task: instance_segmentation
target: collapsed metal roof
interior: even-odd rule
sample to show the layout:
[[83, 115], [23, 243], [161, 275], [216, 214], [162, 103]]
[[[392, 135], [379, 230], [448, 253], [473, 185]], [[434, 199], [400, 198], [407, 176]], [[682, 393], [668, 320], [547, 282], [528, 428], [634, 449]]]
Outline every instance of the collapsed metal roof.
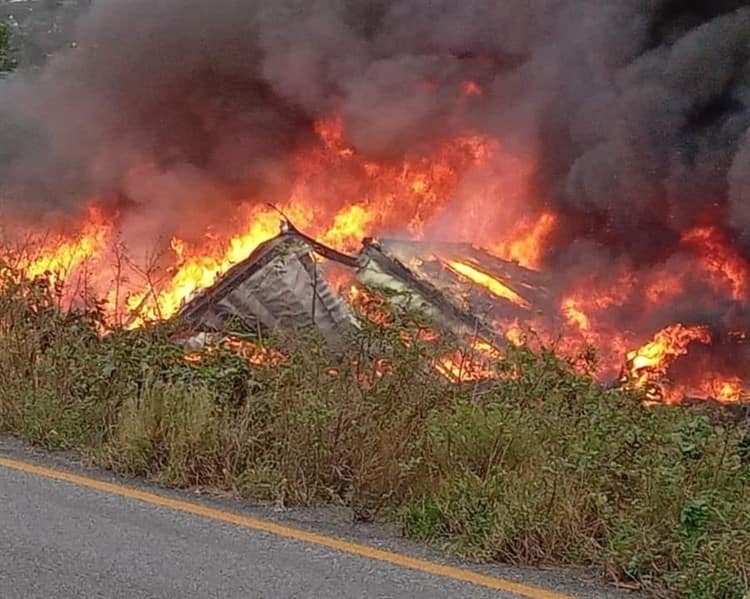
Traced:
[[293, 232], [282, 232], [280, 235], [260, 245], [248, 258], [234, 266], [212, 286], [187, 303], [180, 312], [179, 317], [194, 330], [207, 331], [237, 330], [252, 331], [294, 330], [316, 328], [324, 338], [331, 340], [338, 338], [348, 328], [356, 325], [357, 321], [348, 304], [332, 290], [319, 266], [313, 258], [314, 248], [305, 238]]
[[[370, 289], [387, 291], [387, 299], [392, 305], [421, 312], [440, 327], [449, 330], [461, 338], [478, 335], [499, 344], [503, 343], [492, 324], [494, 317], [525, 316], [536, 306], [547, 304], [545, 287], [538, 274], [510, 262], [503, 261], [467, 244], [445, 244], [392, 240], [366, 240], [358, 256], [350, 256], [332, 249], [301, 233], [285, 221], [278, 236], [260, 245], [248, 258], [234, 266], [211, 287], [205, 290], [182, 307], [179, 317], [194, 331], [290, 331], [315, 328], [326, 340], [338, 340], [359, 323], [349, 303], [333, 290], [327, 279], [326, 262], [349, 268], [358, 282]], [[521, 305], [491, 295], [463, 280], [459, 274], [445, 267], [446, 261], [453, 258], [472, 261], [512, 284], [525, 299]]]
[[355, 277], [368, 288], [389, 290], [388, 298], [390, 302], [404, 308], [419, 311], [439, 325], [461, 336], [476, 334], [492, 339], [496, 336], [495, 331], [477, 315], [473, 313], [442, 291], [427, 278], [421, 276], [409, 267], [407, 257], [390, 251], [395, 242], [368, 241], [360, 254], [360, 265]]

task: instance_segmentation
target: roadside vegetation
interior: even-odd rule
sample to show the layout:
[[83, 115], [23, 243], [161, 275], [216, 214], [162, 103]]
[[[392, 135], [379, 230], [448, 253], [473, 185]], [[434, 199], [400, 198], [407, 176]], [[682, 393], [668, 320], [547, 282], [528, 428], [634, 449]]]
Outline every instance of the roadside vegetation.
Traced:
[[[220, 342], [186, 360], [185, 349], [171, 341], [174, 327], [166, 324], [130, 331], [109, 327], [96, 303], [83, 310], [62, 311], [60, 291], [49, 279], [26, 280], [0, 267], [0, 429], [49, 448], [79, 450], [103, 467], [173, 486], [210, 488], [286, 504], [346, 504], [358, 518], [386, 517], [401, 524], [403, 533], [476, 559], [529, 564], [565, 564], [597, 568], [611, 580], [638, 585], [656, 597], [745, 599], [750, 591], [750, 426], [740, 415], [706, 405], [697, 408], [643, 407], [639, 396], [601, 388], [550, 353], [513, 349], [499, 366], [509, 375], [489, 385], [452, 385], [425, 365], [436, 348], [429, 344], [400, 342], [420, 323], [396, 313], [396, 326], [386, 330], [366, 327], [352, 342], [354, 350], [344, 359], [326, 351], [314, 338], [255, 341], [269, 359], [256, 365]], [[285, 352], [283, 361], [269, 351], [274, 347]]]
[[11, 37], [11, 27], [5, 21], [0, 21], [0, 73], [11, 71], [16, 67], [16, 62], [13, 55]]

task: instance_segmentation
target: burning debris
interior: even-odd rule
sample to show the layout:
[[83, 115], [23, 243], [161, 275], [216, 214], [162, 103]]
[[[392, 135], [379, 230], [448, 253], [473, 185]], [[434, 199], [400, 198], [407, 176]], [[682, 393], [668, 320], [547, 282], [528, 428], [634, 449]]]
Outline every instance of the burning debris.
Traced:
[[[438, 339], [444, 331], [460, 348], [438, 360], [433, 366], [453, 382], [486, 380], [497, 377], [496, 366], [507, 343], [523, 344], [529, 331], [543, 347], [551, 347], [564, 356], [573, 357], [589, 344], [607, 349], [603, 366], [595, 374], [606, 383], [613, 368], [620, 369], [619, 384], [644, 390], [650, 401], [672, 403], [701, 398], [730, 403], [745, 401], [748, 393], [743, 373], [750, 372], [750, 349], [743, 327], [748, 318], [742, 310], [727, 311], [723, 324], [667, 325], [652, 338], [639, 344], [616, 330], [609, 340], [596, 329], [603, 314], [626, 305], [632, 295], [632, 278], [626, 277], [606, 289], [592, 285], [588, 292], [571, 294], [569, 282], [548, 272], [529, 269], [470, 244], [367, 238], [357, 255], [345, 254], [298, 231], [285, 216], [279, 233], [277, 209], [271, 210], [278, 227], [275, 236], [264, 218], [254, 222], [263, 228], [237, 240], [232, 253], [220, 261], [191, 258], [180, 242], [172, 241], [182, 260], [174, 276], [172, 288], [149, 286], [149, 291], [125, 298], [128, 305], [136, 306], [130, 325], [178, 317], [192, 333], [186, 346], [237, 333], [263, 335], [272, 331], [292, 332], [313, 329], [335, 346], [360, 325], [359, 315], [384, 326], [391, 326], [389, 310], [396, 308], [422, 313], [437, 328], [424, 332], [424, 338]], [[91, 220], [78, 239], [61, 239], [52, 252], [35, 254], [19, 263], [29, 277], [56, 271], [76, 272], [107, 245], [111, 227], [103, 211], [91, 210]], [[725, 262], [703, 257], [712, 275], [710, 285], [734, 289], [745, 280], [739, 259]], [[646, 292], [646, 300], [661, 299], [676, 283], [669, 277], [650, 289], [659, 289], [659, 296]], [[245, 259], [232, 260], [257, 237], [266, 236]], [[713, 251], [728, 251], [711, 236], [701, 236], [710, 240]], [[721, 276], [731, 266], [731, 275]], [[563, 331], [556, 339], [551, 333]]]
[[[716, 339], [707, 326], [688, 326], [676, 324], [659, 331], [653, 339], [638, 349], [628, 352], [621, 380], [622, 385], [636, 387], [644, 390], [648, 399], [654, 402], [679, 403], [686, 399], [712, 399], [724, 403], [745, 402], [750, 396], [750, 392], [740, 377], [730, 372], [723, 373], [717, 365], [710, 365], [711, 352], [704, 354], [703, 359], [693, 363], [692, 372], [680, 371], [674, 364], [690, 352], [700, 355], [695, 349], [695, 344], [709, 349]], [[748, 361], [748, 350], [745, 335], [735, 334], [724, 342], [724, 350], [729, 349], [737, 362], [744, 364]], [[721, 351], [722, 343], [716, 343], [714, 351]]]
[[345, 329], [355, 326], [356, 322], [348, 306], [333, 293], [320, 266], [314, 260], [314, 247], [296, 232], [289, 231], [261, 244], [247, 259], [234, 266], [211, 287], [186, 304], [179, 313], [179, 318], [196, 331], [244, 330], [252, 332], [314, 328], [325, 338], [332, 341], [340, 337]]
[[468, 306], [447, 294], [444, 289], [440, 289], [433, 280], [418, 269], [412, 269], [406, 264], [414, 264], [416, 253], [410, 256], [398, 252], [399, 242], [388, 241], [380, 242], [368, 240], [360, 256], [361, 264], [357, 272], [357, 279], [368, 288], [389, 290], [388, 300], [394, 304], [404, 308], [421, 312], [441, 327], [450, 330], [459, 338], [466, 338], [472, 336], [480, 336], [491, 340], [496, 338], [497, 332]]
[[[459, 336], [482, 335], [494, 339], [496, 332], [468, 309], [433, 286], [423, 274], [413, 272], [392, 253], [384, 249], [400, 243], [367, 240], [360, 254], [354, 257], [339, 252], [302, 234], [285, 220], [278, 235], [258, 246], [249, 257], [231, 268], [214, 284], [186, 303], [177, 316], [191, 328], [201, 331], [221, 331], [234, 328], [249, 331], [294, 330], [315, 328], [328, 340], [339, 338], [349, 327], [356, 326], [356, 320], [343, 298], [333, 292], [323, 260], [328, 260], [335, 266], [349, 268], [347, 282], [358, 281], [367, 289], [380, 291], [378, 302], [387, 296], [389, 304], [420, 313]], [[356, 294], [375, 299], [373, 292], [354, 287], [353, 295], [349, 299], [353, 304], [365, 305]]]
[[[748, 95], [750, 8], [738, 0], [696, 6], [692, 3], [559, 2], [545, 5], [449, 2], [313, 3], [180, 0], [76, 2], [70, 6], [91, 5], [72, 32], [59, 32], [76, 45], [50, 58], [41, 73], [20, 72], [1, 86], [0, 212], [9, 246], [29, 239], [40, 252], [22, 264], [29, 275], [59, 271], [98, 297], [112, 321], [137, 324], [181, 315], [194, 330], [217, 331], [239, 324], [249, 329], [316, 329], [331, 340], [356, 323], [356, 311], [385, 301], [420, 309], [475, 353], [531, 338], [565, 356], [580, 355], [592, 345], [598, 351], [597, 378], [645, 388], [654, 400], [674, 402], [688, 396], [743, 401], [750, 379], [750, 255], [748, 194], [750, 178], [750, 101]], [[270, 201], [312, 237], [291, 229], [277, 238], [277, 213]]]
[[529, 320], [530, 315], [554, 311], [554, 303], [550, 294], [550, 281], [544, 274], [522, 267], [518, 263], [502, 259], [484, 250], [467, 243], [438, 243], [384, 240], [381, 245], [389, 255], [410, 267], [422, 279], [430, 281], [438, 289], [473, 315], [481, 315], [486, 327], [491, 328], [497, 333], [498, 327], [493, 325], [518, 319], [525, 321]]
[[[424, 332], [424, 339], [435, 340], [446, 330], [462, 347], [436, 361], [435, 368], [453, 382], [488, 380], [498, 377], [492, 364], [502, 359], [502, 349], [507, 342], [517, 343], [509, 323], [517, 324], [545, 316], [559, 303], [548, 276], [494, 256], [469, 244], [427, 243], [410, 241], [366, 239], [358, 256], [345, 255], [303, 234], [285, 220], [278, 235], [260, 245], [247, 259], [234, 266], [213, 285], [199, 293], [180, 310], [178, 317], [194, 331], [235, 332], [297, 331], [315, 328], [328, 342], [340, 342], [347, 332], [357, 327], [357, 313], [381, 326], [391, 326], [388, 310], [394, 307], [420, 313], [437, 327]], [[708, 327], [677, 324], [661, 330], [651, 341], [625, 355], [619, 385], [644, 390], [649, 401], [676, 403], [687, 397], [702, 397], [728, 403], [743, 401], [746, 395], [743, 381], [735, 375], [699, 375], [693, 384], [671, 381], [674, 364], [689, 353], [692, 344], [710, 345], [714, 339]], [[349, 294], [337, 295], [328, 279], [333, 271], [341, 289], [349, 286]], [[563, 299], [562, 315], [569, 319], [574, 308]]]
[[[291, 333], [313, 329], [332, 345], [339, 345], [351, 330], [358, 327], [356, 312], [382, 326], [390, 326], [389, 310], [395, 308], [419, 313], [435, 325], [435, 329], [419, 330], [419, 341], [435, 341], [443, 330], [453, 338], [464, 341], [464, 347], [436, 360], [433, 366], [450, 381], [457, 382], [485, 380], [497, 376], [491, 365], [502, 356], [498, 349], [503, 343], [493, 328], [478, 317], [454, 294], [447, 294], [432, 285], [427, 277], [412, 271], [395, 256], [410, 247], [410, 260], [429, 247], [393, 241], [382, 243], [367, 239], [359, 256], [353, 257], [339, 252], [303, 234], [287, 221], [282, 221], [281, 230], [277, 236], [259, 245], [248, 258], [228, 270], [215, 284], [199, 293], [182, 307], [176, 317], [193, 333], [181, 335], [181, 342], [189, 351], [188, 360], [201, 361], [199, 349], [218, 343], [236, 350], [254, 363], [266, 363], [270, 358], [259, 351], [252, 341], [243, 341], [235, 335], [248, 332], [261, 336], [275, 332]], [[328, 280], [327, 265], [347, 269], [346, 283], [352, 283], [347, 300], [334, 293]], [[401, 330], [402, 342], [408, 345], [413, 340]]]

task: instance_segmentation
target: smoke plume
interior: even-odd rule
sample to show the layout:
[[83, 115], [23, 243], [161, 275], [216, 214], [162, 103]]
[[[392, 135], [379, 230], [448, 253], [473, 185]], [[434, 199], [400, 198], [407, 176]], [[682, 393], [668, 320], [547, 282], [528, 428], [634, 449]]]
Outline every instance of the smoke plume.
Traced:
[[[91, 196], [116, 194], [124, 210], [143, 215], [139, 226], [154, 234], [169, 233], [170, 222], [209, 211], [217, 218], [236, 201], [253, 196], [272, 201], [287, 191], [290, 154], [313, 142], [313, 122], [322, 115], [335, 112], [343, 116], [348, 142], [362, 154], [395, 161], [470, 127], [500, 139], [509, 152], [535, 156], [531, 188], [522, 200], [527, 207], [551, 206], [560, 216], [559, 238], [548, 259], [565, 265], [593, 251], [642, 265], [667, 259], [686, 228], [710, 221], [750, 253], [750, 10], [743, 1], [679, 2], [672, 0], [558, 0], [490, 2], [483, 0], [281, 0], [250, 2], [239, 0], [98, 0], [77, 22], [76, 47], [55, 55], [40, 73], [21, 74], [0, 89], [0, 208], [35, 218], [76, 212]], [[456, 120], [454, 89], [466, 80], [477, 81], [485, 91]]]

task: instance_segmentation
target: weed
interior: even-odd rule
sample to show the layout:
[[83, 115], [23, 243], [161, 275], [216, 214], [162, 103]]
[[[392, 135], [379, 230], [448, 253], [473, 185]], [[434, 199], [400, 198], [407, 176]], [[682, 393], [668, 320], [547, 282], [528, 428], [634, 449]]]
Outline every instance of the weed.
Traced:
[[175, 331], [169, 323], [130, 331], [108, 326], [96, 301], [76, 310], [62, 311], [58, 285], [46, 278], [27, 281], [0, 267], [0, 427], [51, 448], [78, 448], [108, 468], [178, 486], [202, 486], [284, 503], [333, 503], [351, 506], [357, 518], [370, 519], [383, 510], [398, 520], [407, 536], [444, 545], [476, 559], [597, 566], [612, 577], [635, 582], [659, 596], [744, 598], [750, 586], [750, 432], [745, 424], [730, 422], [711, 408], [642, 407], [640, 396], [604, 389], [549, 352], [535, 353], [525, 348], [511, 349], [499, 367], [506, 376], [483, 386], [450, 385], [428, 365], [442, 347], [417, 341], [421, 323], [404, 314], [392, 314], [390, 330], [366, 324], [350, 341], [347, 355], [333, 354], [314, 334], [254, 341], [260, 348], [284, 353], [284, 360], [252, 364], [219, 342], [204, 349], [199, 360], [187, 360], [185, 350], [171, 340]]

